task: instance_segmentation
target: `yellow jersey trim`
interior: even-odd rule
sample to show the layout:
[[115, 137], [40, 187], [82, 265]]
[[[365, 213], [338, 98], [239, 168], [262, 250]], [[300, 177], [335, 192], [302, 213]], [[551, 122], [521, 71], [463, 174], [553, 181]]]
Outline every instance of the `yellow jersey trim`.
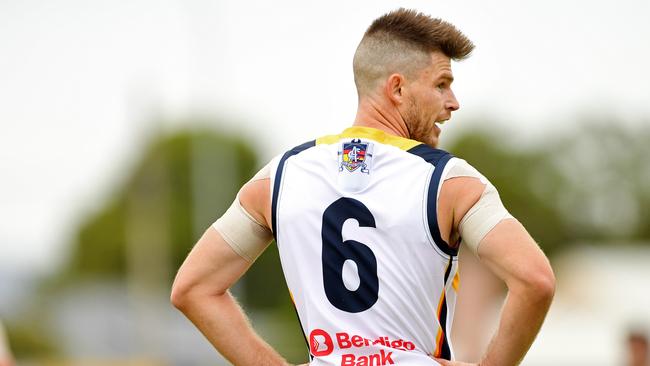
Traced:
[[373, 128], [360, 126], [353, 126], [344, 130], [341, 134], [324, 136], [316, 139], [316, 145], [323, 144], [329, 144], [338, 143], [341, 139], [348, 138], [362, 138], [372, 140], [384, 144], [394, 146], [406, 151], [422, 143], [417, 141], [389, 134], [381, 130]]

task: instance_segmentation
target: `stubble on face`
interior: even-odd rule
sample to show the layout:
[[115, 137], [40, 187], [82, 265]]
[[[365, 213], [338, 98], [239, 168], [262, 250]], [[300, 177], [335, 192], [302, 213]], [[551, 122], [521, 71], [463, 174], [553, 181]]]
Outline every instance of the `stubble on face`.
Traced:
[[[421, 71], [411, 87], [411, 91], [407, 98], [405, 107], [402, 113], [403, 118], [411, 139], [419, 141], [436, 148], [439, 141], [440, 128], [435, 125], [435, 122], [446, 120], [451, 117], [451, 111], [445, 111], [445, 95], [442, 91], [448, 89], [453, 79], [451, 68], [450, 59], [437, 51], [431, 55], [431, 61], [430, 65]], [[440, 86], [441, 90], [436, 90]]]
[[436, 132], [433, 116], [428, 116], [423, 113], [423, 108], [420, 107], [413, 97], [408, 97], [408, 108], [406, 108], [403, 118], [411, 139], [424, 143], [436, 149], [438, 145], [438, 135]]

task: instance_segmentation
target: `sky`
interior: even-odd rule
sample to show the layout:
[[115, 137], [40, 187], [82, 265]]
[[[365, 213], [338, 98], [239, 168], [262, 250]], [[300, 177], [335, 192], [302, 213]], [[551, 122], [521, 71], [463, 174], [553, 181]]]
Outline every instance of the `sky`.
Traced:
[[443, 128], [443, 139], [464, 129], [476, 127], [477, 119], [493, 121], [524, 141], [540, 143], [575, 127], [577, 116], [612, 117], [631, 122], [650, 116], [650, 1], [632, 0], [563, 1], [559, 0], [519, 2], [510, 0], [437, 2], [407, 1], [280, 1], [134, 0], [130, 1], [64, 0], [53, 2], [30, 0], [1, 0], [0, 5], [0, 164], [0, 266], [47, 272], [62, 261], [79, 221], [101, 207], [106, 197], [120, 183], [151, 134], [189, 127], [178, 121], [189, 115], [208, 115], [224, 122], [213, 127], [240, 133], [254, 141], [264, 160], [303, 141], [342, 129], [352, 122], [357, 106], [351, 66], [352, 55], [363, 32], [374, 18], [399, 6], [410, 7], [452, 22], [478, 46], [470, 59], [452, 65], [455, 76], [454, 89], [462, 107]]

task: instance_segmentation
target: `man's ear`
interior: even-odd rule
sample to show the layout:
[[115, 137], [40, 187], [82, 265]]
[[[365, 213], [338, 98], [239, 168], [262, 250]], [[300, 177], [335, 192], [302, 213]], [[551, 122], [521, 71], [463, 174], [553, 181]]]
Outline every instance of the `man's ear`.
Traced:
[[386, 80], [384, 91], [386, 95], [391, 102], [396, 105], [401, 105], [403, 102], [403, 89], [405, 84], [405, 80], [403, 76], [398, 73], [394, 73], [389, 76]]

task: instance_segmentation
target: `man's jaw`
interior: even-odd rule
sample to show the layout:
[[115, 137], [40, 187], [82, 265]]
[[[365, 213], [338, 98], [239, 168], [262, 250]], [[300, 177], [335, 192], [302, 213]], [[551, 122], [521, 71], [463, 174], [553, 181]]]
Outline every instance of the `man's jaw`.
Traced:
[[435, 122], [434, 125], [433, 129], [435, 133], [436, 137], [440, 136], [441, 130], [440, 126], [438, 122]]
[[441, 126], [445, 123], [450, 119], [450, 115], [449, 117], [437, 119], [434, 123], [434, 130], [435, 130], [437, 135], [439, 136], [441, 132]]

